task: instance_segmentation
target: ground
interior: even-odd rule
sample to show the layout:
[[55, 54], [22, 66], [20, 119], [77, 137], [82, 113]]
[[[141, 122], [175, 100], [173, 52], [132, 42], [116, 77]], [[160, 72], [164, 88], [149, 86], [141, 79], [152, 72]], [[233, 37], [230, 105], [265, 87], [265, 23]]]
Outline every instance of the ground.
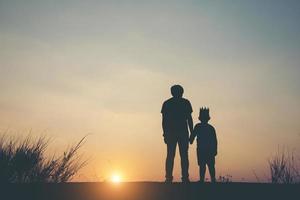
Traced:
[[288, 185], [282, 185], [255, 183], [221, 183], [213, 184], [207, 183], [203, 184], [195, 183], [186, 184], [178, 183], [169, 184], [154, 182], [132, 182], [130, 183], [75, 183], [53, 184], [2, 184], [0, 190], [1, 194], [0, 199], [5, 200], [19, 199], [26, 200], [89, 200], [172, 200], [177, 200], [216, 199], [268, 199], [272, 200], [277, 199], [300, 199], [300, 184]]

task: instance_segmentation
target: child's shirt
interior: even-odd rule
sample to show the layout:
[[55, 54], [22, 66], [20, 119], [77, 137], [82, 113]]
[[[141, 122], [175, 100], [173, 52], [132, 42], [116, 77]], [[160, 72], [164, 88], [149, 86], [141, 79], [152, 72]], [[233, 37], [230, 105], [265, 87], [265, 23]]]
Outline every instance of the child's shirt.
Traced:
[[193, 132], [191, 135], [191, 140], [193, 141], [196, 136], [197, 138], [197, 149], [198, 153], [203, 154], [211, 155], [215, 156], [217, 153], [217, 141], [216, 132], [213, 126], [207, 123], [199, 123], [195, 125]]

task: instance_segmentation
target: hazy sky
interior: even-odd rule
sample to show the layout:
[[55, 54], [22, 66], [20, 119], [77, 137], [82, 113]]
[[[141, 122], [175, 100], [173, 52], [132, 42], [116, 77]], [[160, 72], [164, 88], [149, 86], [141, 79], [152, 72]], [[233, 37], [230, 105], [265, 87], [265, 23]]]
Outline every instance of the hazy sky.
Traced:
[[[277, 151], [278, 146], [288, 147], [300, 155], [300, 132], [300, 36], [300, 0], [243, 0], [145, 1], [141, 0], [129, 1], [122, 0], [92, 1], [61, 0], [53, 1], [30, 0], [24, 1], [0, 0], [0, 128], [2, 132], [8, 129], [10, 134], [27, 135], [30, 128], [35, 136], [45, 132], [54, 139], [51, 146], [55, 152], [77, 141], [83, 136], [90, 132], [87, 142], [82, 150], [87, 157], [91, 158], [90, 164], [80, 173], [78, 180], [90, 181], [108, 179], [115, 170], [121, 174], [124, 180], [164, 180], [164, 164], [166, 147], [163, 142], [162, 136], [160, 111], [162, 102], [170, 96], [169, 87], [176, 83], [182, 84], [185, 89], [185, 97], [191, 101], [194, 111], [193, 115], [196, 122], [200, 106], [209, 106], [211, 110], [212, 123], [216, 128], [219, 141], [219, 154], [217, 158], [217, 175], [231, 174], [234, 180], [255, 180], [254, 170], [262, 180], [268, 176], [267, 159]], [[194, 144], [190, 149], [190, 174], [192, 180], [198, 180], [198, 169]], [[177, 153], [175, 172], [176, 180], [180, 177], [179, 158]]]

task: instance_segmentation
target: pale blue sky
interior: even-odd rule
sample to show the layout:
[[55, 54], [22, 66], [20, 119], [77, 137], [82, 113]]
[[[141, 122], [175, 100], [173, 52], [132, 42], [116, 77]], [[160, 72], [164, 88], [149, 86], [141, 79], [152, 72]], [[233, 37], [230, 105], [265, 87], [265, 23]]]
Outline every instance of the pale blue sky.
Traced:
[[[31, 128], [35, 129], [37, 135], [42, 130], [47, 129], [49, 135], [57, 138], [57, 145], [65, 146], [67, 142], [66, 138], [76, 139], [88, 132], [94, 133], [87, 146], [87, 152], [95, 157], [92, 167], [100, 177], [109, 176], [110, 170], [105, 167], [105, 160], [111, 160], [128, 180], [162, 180], [165, 148], [162, 142], [159, 111], [162, 101], [169, 97], [169, 87], [176, 82], [182, 84], [193, 106], [195, 121], [200, 106], [210, 106], [212, 111], [212, 123], [216, 126], [220, 140], [220, 155], [217, 161], [220, 173], [230, 173], [237, 179], [246, 178], [253, 179], [253, 168], [263, 175], [267, 164], [266, 159], [281, 145], [296, 149], [300, 142], [300, 128], [299, 124], [300, 112], [300, 37], [300, 2], [296, 0], [276, 0], [164, 1], [65, 1], [6, 1], [0, 0], [0, 130], [11, 129], [19, 134]], [[191, 177], [197, 179], [194, 147], [191, 147]], [[132, 162], [142, 163], [139, 168], [131, 167]], [[147, 157], [156, 157], [156, 161], [148, 161]], [[242, 161], [242, 166], [237, 165], [236, 158]], [[151, 173], [144, 174], [152, 168], [156, 169]], [[139, 155], [135, 152], [144, 152], [145, 155]]]

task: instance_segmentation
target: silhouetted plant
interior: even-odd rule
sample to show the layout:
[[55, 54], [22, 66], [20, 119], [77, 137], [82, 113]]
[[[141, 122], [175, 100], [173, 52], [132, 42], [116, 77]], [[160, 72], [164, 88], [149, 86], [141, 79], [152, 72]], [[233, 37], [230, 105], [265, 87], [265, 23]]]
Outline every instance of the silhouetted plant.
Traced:
[[271, 180], [272, 183], [281, 183], [286, 184], [299, 183], [300, 181], [299, 171], [299, 167], [297, 162], [294, 157], [294, 154], [283, 150], [282, 152], [278, 151], [276, 155], [272, 157], [269, 161]]
[[0, 182], [22, 183], [39, 182], [53, 182], [57, 183], [61, 182], [65, 182], [71, 179], [86, 163], [86, 161], [82, 161], [80, 157], [76, 154], [84, 142], [86, 137], [82, 138], [78, 143], [64, 152], [63, 156], [59, 157], [46, 158], [44, 154], [47, 147], [48, 147], [49, 141], [46, 137], [41, 137], [36, 140], [34, 140], [28, 137], [23, 140], [9, 139], [3, 135], [0, 139]]
[[218, 179], [218, 182], [224, 183], [228, 183], [232, 182], [232, 176], [231, 175], [227, 175], [223, 176], [221, 174]]

